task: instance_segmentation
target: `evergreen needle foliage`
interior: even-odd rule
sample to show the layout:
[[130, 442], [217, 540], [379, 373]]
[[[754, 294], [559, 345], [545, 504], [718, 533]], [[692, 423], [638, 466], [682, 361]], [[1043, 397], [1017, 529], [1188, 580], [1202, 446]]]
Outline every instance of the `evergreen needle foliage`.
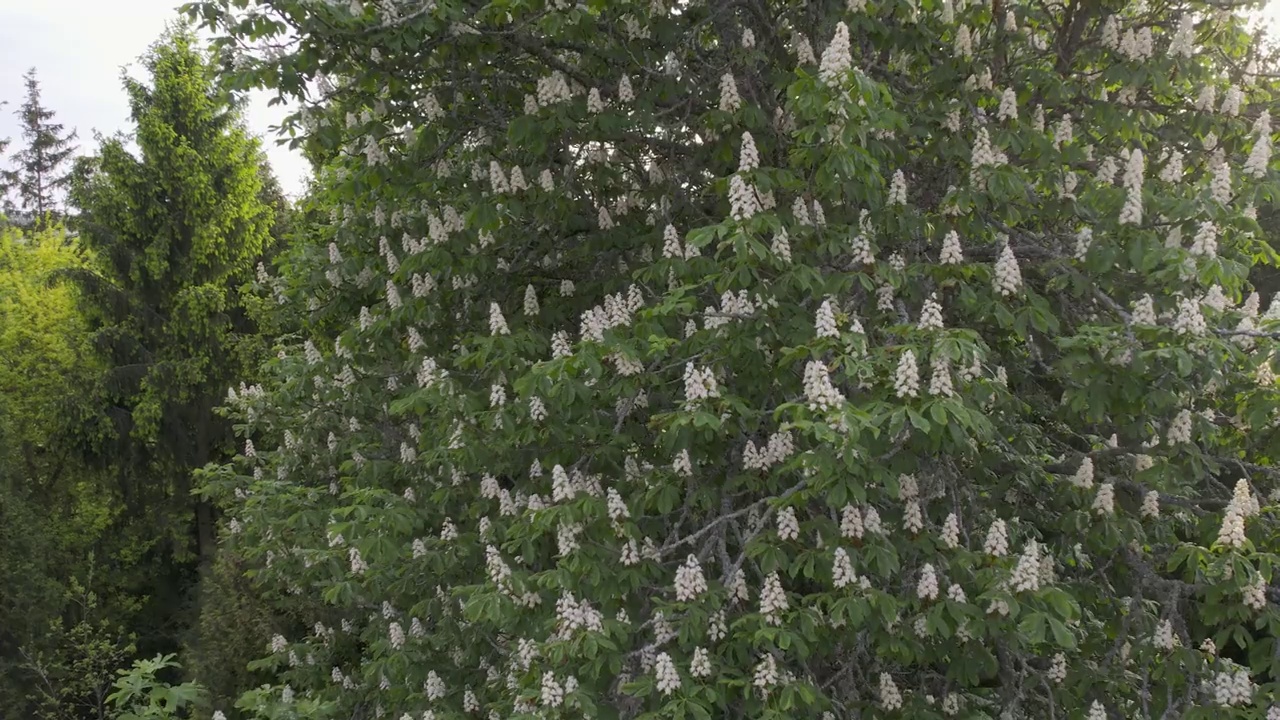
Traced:
[[[5, 184], [16, 189], [21, 209], [33, 214], [38, 225], [46, 227], [56, 215], [62, 192], [66, 190], [71, 180], [71, 159], [77, 148], [73, 143], [77, 136], [76, 131], [67, 132], [63, 124], [54, 122], [55, 112], [44, 105], [36, 71], [33, 67], [23, 76], [27, 97], [17, 113], [20, 123], [24, 145], [14, 154], [15, 168], [4, 172]], [[0, 144], [0, 153], [4, 150], [6, 144]]]

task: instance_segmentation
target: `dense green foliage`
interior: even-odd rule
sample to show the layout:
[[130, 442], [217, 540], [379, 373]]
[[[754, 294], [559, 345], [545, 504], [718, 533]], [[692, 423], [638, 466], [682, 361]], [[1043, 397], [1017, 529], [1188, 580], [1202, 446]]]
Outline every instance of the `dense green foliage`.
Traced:
[[[214, 513], [191, 489], [193, 469], [230, 457], [230, 423], [213, 413], [229, 387], [251, 377], [271, 341], [254, 318], [275, 301], [245, 294], [255, 283], [255, 266], [277, 252], [287, 238], [289, 208], [257, 145], [240, 124], [237, 99], [217, 87], [214, 60], [181, 28], [163, 37], [145, 57], [146, 80], [124, 77], [136, 130], [131, 135], [105, 139], [94, 155], [79, 158], [74, 176], [62, 172], [70, 151], [34, 86], [25, 111], [39, 127], [26, 154], [45, 163], [37, 172], [19, 163], [11, 177], [38, 180], [43, 203], [71, 177], [69, 230], [40, 221], [27, 231], [5, 228], [0, 245], [0, 585], [0, 716], [58, 719], [121, 717], [134, 705], [110, 701], [118, 671], [141, 656], [181, 650], [196, 660], [186, 670], [230, 678], [214, 685], [234, 694], [243, 689], [246, 662], [260, 650], [235, 643], [237, 631], [261, 631], [238, 611], [253, 601], [234, 596], [243, 579], [226, 571], [231, 559], [215, 563]], [[177, 669], [159, 664], [148, 671], [175, 681]]]
[[277, 672], [274, 686], [246, 695], [240, 708], [256, 717], [1227, 717], [1266, 717], [1280, 686], [1280, 617], [1275, 604], [1277, 389], [1271, 355], [1279, 310], [1262, 313], [1250, 271], [1275, 259], [1256, 222], [1257, 206], [1273, 205], [1271, 57], [1260, 53], [1233, 13], [1196, 0], [1160, 3], [711, 2], [503, 0], [414, 4], [202, 0], [191, 9], [222, 32], [241, 79], [306, 99], [293, 127], [313, 157], [324, 159], [315, 242], [286, 280], [307, 322], [258, 386], [236, 395], [244, 452], [209, 483], [228, 505], [232, 545], [290, 616], [259, 666]]
[[229, 429], [211, 411], [256, 360], [255, 328], [238, 296], [269, 244], [272, 209], [263, 203], [259, 148], [236, 123], [235, 107], [213, 87], [212, 66], [182, 31], [155, 46], [145, 62], [153, 84], [126, 80], [136, 132], [137, 156], [118, 138], [104, 142], [97, 155], [83, 160], [71, 198], [79, 213], [80, 242], [104, 261], [91, 272], [77, 275], [94, 328], [94, 341], [109, 363], [103, 378], [107, 414], [115, 429], [94, 451], [109, 461], [129, 463], [132, 471], [123, 489], [126, 505], [135, 512], [158, 512], [157, 519], [172, 536], [176, 557], [188, 547], [188, 523], [194, 521], [199, 550], [211, 556], [214, 546], [212, 518], [208, 505], [197, 503], [192, 517], [188, 469], [210, 462], [229, 449]]
[[[195, 0], [186, 10], [219, 36], [213, 54], [177, 28], [146, 54], [146, 79], [125, 79], [135, 133], [105, 140], [71, 174], [69, 233], [58, 227], [0, 235], [0, 715], [55, 720], [197, 717], [201, 720], [539, 718], [1280, 718], [1280, 388], [1274, 354], [1280, 330], [1274, 247], [1280, 180], [1271, 157], [1280, 57], [1246, 30], [1237, 6], [1203, 0], [1031, 3], [875, 0]], [[320, 173], [297, 210], [288, 206], [238, 117], [238, 92], [264, 86], [300, 108], [284, 129]]]
[[[76, 603], [86, 604], [85, 594], [74, 586], [98, 571], [94, 590], [117, 598], [126, 595], [114, 554], [122, 547], [111, 537], [118, 510], [101, 498], [99, 489], [104, 477], [73, 462], [69, 448], [56, 442], [71, 401], [65, 389], [87, 384], [98, 365], [90, 347], [87, 321], [79, 314], [73, 289], [50, 282], [57, 272], [86, 267], [89, 261], [64, 241], [60, 229], [26, 236], [6, 229], [0, 232], [0, 417], [0, 588], [0, 657], [0, 714], [21, 716], [27, 688], [37, 687], [27, 665], [55, 653], [64, 619], [76, 625], [91, 613], [65, 613]], [[42, 691], [80, 695], [50, 677]]]

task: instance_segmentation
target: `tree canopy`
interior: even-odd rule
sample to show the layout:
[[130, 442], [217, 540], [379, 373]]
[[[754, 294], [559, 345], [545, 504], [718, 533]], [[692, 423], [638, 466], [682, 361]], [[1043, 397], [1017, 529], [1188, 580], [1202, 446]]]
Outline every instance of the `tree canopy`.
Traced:
[[1237, 4], [826, 0], [348, 3], [199, 1], [189, 10], [220, 32], [239, 86], [263, 85], [304, 103], [290, 128], [322, 168], [313, 241], [285, 279], [292, 307], [306, 307], [302, 334], [285, 338], [264, 382], [234, 394], [243, 452], [209, 479], [230, 513], [227, 541], [288, 616], [260, 664], [278, 676], [240, 705], [262, 717], [1088, 717], [1280, 716], [1280, 618], [1275, 603], [1277, 389], [1273, 354], [1280, 308], [1253, 291], [1251, 270], [1276, 260], [1256, 217], [1278, 191], [1271, 156], [1274, 58], [1247, 33]]

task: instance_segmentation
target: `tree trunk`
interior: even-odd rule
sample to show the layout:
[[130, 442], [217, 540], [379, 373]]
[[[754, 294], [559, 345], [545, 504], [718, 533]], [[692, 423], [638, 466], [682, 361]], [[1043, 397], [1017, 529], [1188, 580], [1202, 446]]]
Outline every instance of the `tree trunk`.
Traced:
[[[197, 550], [201, 566], [207, 566], [213, 560], [216, 549], [216, 539], [214, 510], [209, 501], [195, 497], [192, 493], [197, 533]], [[196, 430], [196, 449], [194, 469], [201, 468], [209, 462], [211, 455], [209, 417], [207, 413], [198, 413], [195, 420]]]

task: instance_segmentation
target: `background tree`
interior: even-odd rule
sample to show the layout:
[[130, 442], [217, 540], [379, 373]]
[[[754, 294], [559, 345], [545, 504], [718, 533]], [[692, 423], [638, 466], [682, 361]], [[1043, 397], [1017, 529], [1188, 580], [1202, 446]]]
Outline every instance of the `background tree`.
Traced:
[[44, 231], [24, 234], [10, 228], [0, 232], [0, 582], [6, 589], [0, 596], [0, 715], [18, 717], [80, 717], [88, 706], [102, 707], [119, 658], [128, 654], [116, 639], [137, 621], [137, 580], [150, 572], [140, 566], [146, 545], [146, 523], [125, 517], [105, 473], [85, 466], [67, 440], [67, 429], [82, 409], [80, 393], [102, 369], [90, 345], [88, 322], [80, 312], [75, 287], [53, 281], [59, 273], [83, 269], [92, 262], [57, 226]]
[[[211, 411], [253, 357], [247, 340], [255, 332], [239, 301], [240, 286], [249, 281], [270, 237], [271, 209], [261, 200], [260, 149], [239, 124], [236, 102], [214, 88], [211, 66], [188, 31], [179, 28], [154, 46], [143, 62], [152, 83], [125, 79], [140, 155], [132, 155], [120, 138], [104, 142], [73, 190], [73, 203], [81, 213], [82, 243], [103, 260], [93, 273], [79, 275], [87, 306], [96, 324], [95, 339], [109, 366], [103, 380], [107, 415], [113, 418], [117, 432], [111, 444], [99, 449], [104, 458], [126, 460], [122, 482], [132, 483], [125, 494], [132, 507], [162, 506], [171, 499], [182, 511], [164, 516], [174, 532], [175, 552], [189, 547], [182, 518], [194, 509], [188, 487], [190, 470], [215, 458], [228, 447], [229, 427], [215, 419]], [[212, 524], [206, 505], [194, 505], [200, 552], [213, 552]]]
[[[0, 212], [8, 212], [11, 207], [11, 201], [9, 194], [11, 190], [10, 179], [5, 171], [0, 171]], [[11, 138], [0, 138], [0, 158], [5, 157], [8, 147], [11, 142]], [[2, 109], [9, 103], [0, 99], [0, 109]]]
[[23, 145], [12, 157], [16, 167], [5, 172], [6, 180], [16, 191], [20, 207], [33, 215], [40, 226], [46, 225], [56, 216], [61, 193], [68, 186], [70, 179], [71, 159], [77, 148], [73, 143], [77, 136], [76, 131], [67, 132], [63, 124], [54, 122], [55, 112], [43, 104], [40, 87], [35, 68], [31, 68], [24, 76], [26, 99], [17, 112], [20, 122]]
[[1255, 218], [1280, 190], [1271, 160], [1274, 57], [1260, 53], [1232, 8], [1218, 3], [976, 3], [834, 0], [350, 3], [265, 0], [244, 14], [233, 1], [201, 0], [190, 9], [219, 30], [241, 76], [303, 101], [293, 127], [325, 167], [317, 193], [329, 210], [285, 280], [305, 325], [267, 365], [264, 384], [234, 397], [244, 451], [209, 480], [228, 508], [227, 537], [269, 597], [292, 613], [262, 640], [274, 684], [246, 695], [243, 705], [265, 717], [939, 718], [1280, 716], [1277, 590], [1277, 386], [1273, 358], [1280, 304], [1264, 313], [1250, 270], [1276, 259]]
[[274, 210], [264, 189], [264, 159], [257, 144], [241, 126], [237, 100], [216, 87], [210, 59], [187, 28], [175, 28], [151, 48], [143, 62], [147, 80], [125, 78], [138, 153], [131, 152], [124, 138], [105, 139], [95, 155], [80, 162], [71, 194], [82, 244], [99, 260], [89, 269], [69, 275], [80, 288], [93, 342], [104, 366], [87, 398], [76, 442], [87, 462], [112, 473], [125, 513], [148, 523], [147, 581], [131, 589], [146, 600], [138, 613], [149, 621], [138, 640], [139, 653], [169, 652], [198, 641], [199, 583], [216, 552], [212, 507], [191, 492], [191, 471], [232, 452], [231, 424], [212, 413], [231, 387], [244, 380], [268, 347], [246, 305], [244, 292], [254, 281], [256, 264], [274, 250], [271, 232]]

